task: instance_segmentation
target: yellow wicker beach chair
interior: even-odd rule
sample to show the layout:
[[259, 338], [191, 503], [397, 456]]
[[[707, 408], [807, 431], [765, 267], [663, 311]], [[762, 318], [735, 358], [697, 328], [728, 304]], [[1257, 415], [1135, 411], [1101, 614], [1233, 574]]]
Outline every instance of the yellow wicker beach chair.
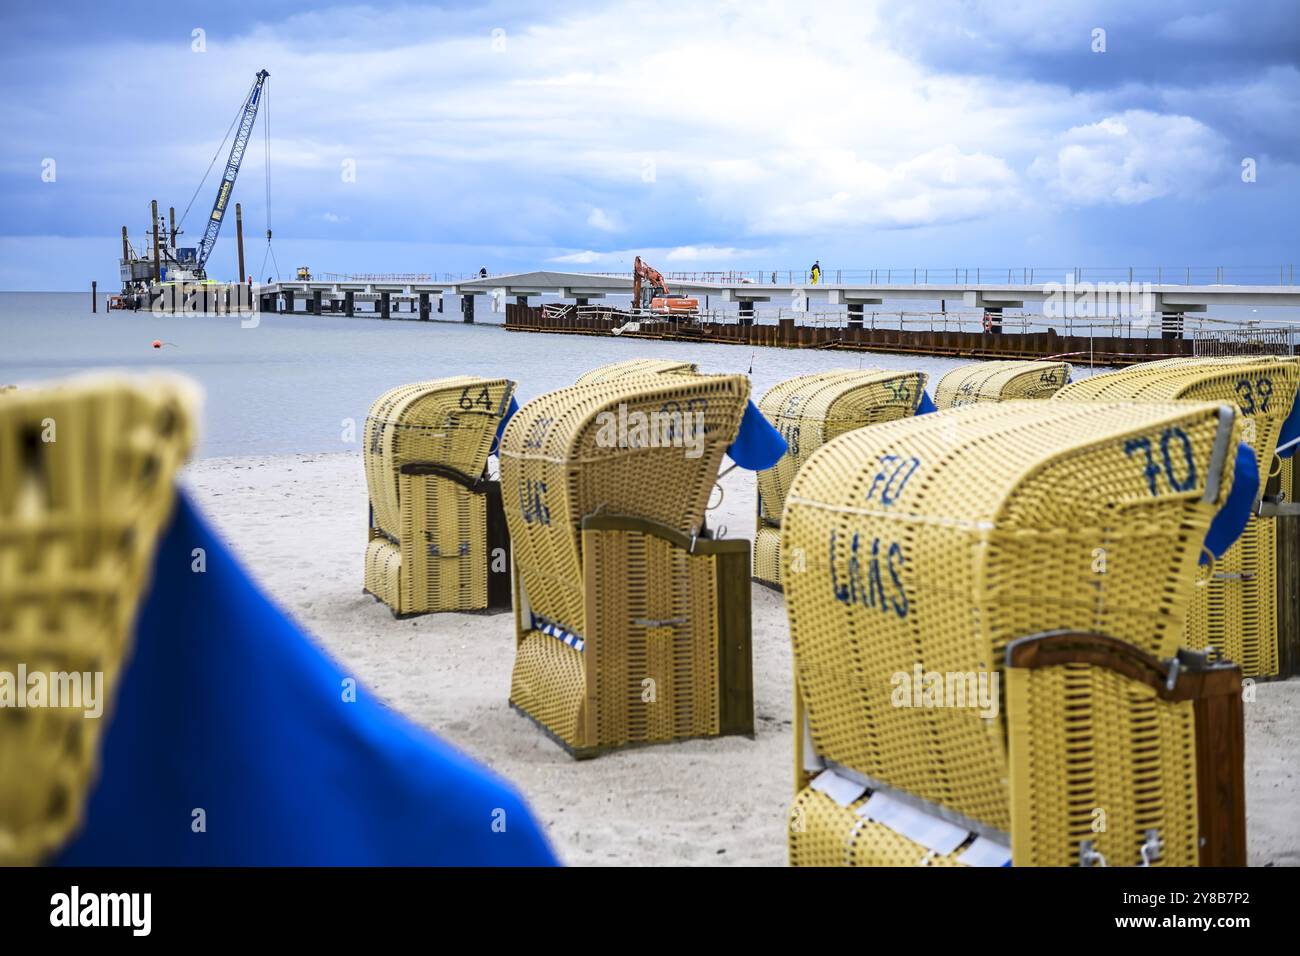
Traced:
[[112, 701], [129, 644], [131, 629], [160, 531], [174, 507], [173, 477], [193, 446], [195, 394], [184, 381], [163, 377], [127, 380], [89, 375], [54, 388], [10, 391], [0, 396], [0, 673], [14, 683], [0, 689], [5, 701], [0, 720], [0, 865], [37, 863], [63, 842], [80, 820], [107, 716], [88, 720], [83, 707], [49, 706], [11, 699], [30, 690], [16, 685], [20, 674], [104, 675], [100, 701]]
[[837, 369], [796, 377], [773, 386], [759, 402], [759, 408], [788, 442], [788, 451], [773, 468], [758, 472], [757, 521], [754, 544], [754, 579], [770, 586], [780, 588], [780, 520], [787, 492], [800, 467], [816, 449], [842, 433], [877, 422], [890, 421], [915, 415], [922, 402], [927, 379], [925, 372], [872, 369], [859, 370]]
[[935, 388], [934, 402], [940, 410], [978, 402], [1020, 399], [1048, 399], [1069, 381], [1071, 370], [1069, 363], [1050, 361], [1019, 361], [1010, 360], [980, 362], [962, 366], [944, 374]]
[[432, 612], [509, 607], [510, 598], [508, 540], [501, 505], [500, 484], [487, 477], [486, 466], [502, 423], [511, 413], [515, 385], [513, 381], [462, 376], [405, 385], [386, 392], [372, 406], [365, 428], [365, 466], [371, 514], [365, 565], [365, 590], [389, 606], [395, 617]]
[[632, 359], [606, 365], [590, 370], [579, 377], [575, 384], [580, 385], [592, 385], [624, 378], [647, 375], [681, 373], [693, 374], [699, 372], [696, 363], [662, 359]]
[[[1283, 425], [1292, 409], [1300, 382], [1300, 358], [1252, 357], [1177, 359], [1139, 365], [1073, 383], [1056, 394], [1057, 401], [1120, 400], [1149, 401], [1187, 400], [1227, 402], [1238, 408], [1243, 419], [1243, 440], [1255, 450], [1262, 477], [1276, 473], [1279, 464], [1274, 454]], [[1276, 518], [1256, 517], [1251, 520], [1237, 545], [1213, 565], [1209, 586], [1199, 590], [1190, 610], [1185, 646], [1201, 649], [1210, 647], [1239, 665], [1248, 678], [1278, 674]]]
[[507, 426], [502, 440], [501, 474], [514, 557], [517, 646], [509, 701], [578, 758], [619, 746], [700, 736], [752, 733], [749, 542], [712, 538], [705, 528], [705, 511], [724, 452], [737, 437], [748, 401], [749, 383], [744, 376], [676, 374], [632, 377], [559, 389], [525, 404]]
[[[819, 449], [794, 478], [783, 517], [783, 576], [795, 663], [795, 797], [790, 811], [789, 858], [795, 865], [1083, 865], [1244, 864], [1243, 759], [1239, 669], [1178, 650], [1201, 547], [1216, 511], [1230, 500], [1240, 426], [1231, 408], [1212, 403], [1098, 404], [1015, 402], [980, 404], [851, 431]], [[1165, 444], [1172, 452], [1153, 489], [1144, 465], [1125, 449]]]
[[[340, 669], [255, 585], [173, 478], [192, 445], [196, 399], [185, 382], [168, 378], [95, 376], [0, 396], [0, 865], [114, 866], [423, 865], [551, 865], [555, 860], [524, 802], [495, 776], [405, 719]], [[477, 824], [508, 813], [510, 833]]]

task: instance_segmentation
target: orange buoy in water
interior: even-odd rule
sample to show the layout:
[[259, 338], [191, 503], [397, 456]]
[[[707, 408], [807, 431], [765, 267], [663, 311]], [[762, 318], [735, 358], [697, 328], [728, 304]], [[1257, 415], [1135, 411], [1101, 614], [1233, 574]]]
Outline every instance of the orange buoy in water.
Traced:
[[152, 343], [152, 347], [155, 349], [160, 349], [163, 343], [159, 340], [154, 340]]

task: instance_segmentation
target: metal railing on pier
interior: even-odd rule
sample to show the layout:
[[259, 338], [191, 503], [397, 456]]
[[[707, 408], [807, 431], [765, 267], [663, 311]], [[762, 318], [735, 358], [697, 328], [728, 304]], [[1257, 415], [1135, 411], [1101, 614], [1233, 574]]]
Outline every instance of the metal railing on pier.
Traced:
[[[1096, 283], [1147, 283], [1155, 285], [1272, 285], [1287, 286], [1295, 284], [1294, 263], [1275, 266], [1038, 266], [997, 267], [983, 266], [955, 267], [887, 267], [864, 269], [822, 269], [819, 284], [950, 285], [1038, 284], [1051, 282]], [[676, 271], [665, 274], [668, 281], [803, 285], [813, 285], [810, 269], [756, 269], [719, 271]], [[600, 273], [604, 275], [631, 275], [627, 273]]]

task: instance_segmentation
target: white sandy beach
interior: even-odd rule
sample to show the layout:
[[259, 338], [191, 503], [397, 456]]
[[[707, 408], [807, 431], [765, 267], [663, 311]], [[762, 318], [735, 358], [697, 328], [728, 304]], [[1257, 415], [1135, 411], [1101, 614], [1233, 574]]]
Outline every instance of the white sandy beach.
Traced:
[[[577, 763], [507, 704], [513, 653], [511, 614], [437, 614], [399, 621], [361, 590], [362, 558], [366, 537], [367, 496], [359, 453], [204, 459], [189, 466], [183, 478], [194, 498], [270, 596], [311, 631], [330, 654], [396, 709], [468, 752], [513, 782], [530, 801], [564, 863], [581, 865], [628, 864], [782, 865], [785, 861], [785, 809], [791, 794], [791, 661], [781, 595], [755, 584], [753, 627], [756, 739], [729, 738], [633, 749]], [[1300, 728], [1300, 680], [1261, 684], [1255, 702], [1246, 704], [1248, 841], [1251, 865], [1300, 865], [1300, 783], [1296, 759]], [[752, 474], [736, 470], [724, 479], [725, 497], [709, 524], [728, 526], [730, 537], [752, 537], [754, 498]]]

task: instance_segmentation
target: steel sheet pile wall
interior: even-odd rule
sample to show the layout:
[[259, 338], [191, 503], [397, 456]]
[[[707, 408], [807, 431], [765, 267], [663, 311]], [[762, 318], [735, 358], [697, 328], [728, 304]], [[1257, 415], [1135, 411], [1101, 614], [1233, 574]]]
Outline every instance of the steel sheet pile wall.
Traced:
[[[976, 358], [1014, 358], [1065, 357], [1077, 364], [1126, 365], [1153, 359], [1193, 355], [1192, 339], [1063, 336], [1053, 331], [1041, 333], [988, 333], [945, 331], [923, 331], [799, 325], [791, 317], [770, 325], [710, 322], [658, 321], [619, 333], [631, 337], [782, 347], [862, 350]], [[626, 324], [624, 320], [577, 315], [572, 312], [548, 316], [543, 309], [507, 303], [506, 328], [512, 330], [612, 335]]]

